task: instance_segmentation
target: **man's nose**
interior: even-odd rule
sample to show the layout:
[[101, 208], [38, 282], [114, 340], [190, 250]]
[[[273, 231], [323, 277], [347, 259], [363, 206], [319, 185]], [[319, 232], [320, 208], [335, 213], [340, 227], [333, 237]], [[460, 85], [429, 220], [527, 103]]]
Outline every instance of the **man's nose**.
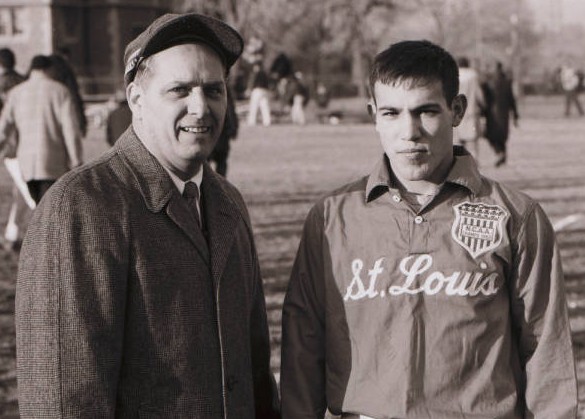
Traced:
[[421, 123], [420, 118], [415, 115], [405, 113], [402, 119], [401, 132], [400, 139], [407, 141], [415, 141], [420, 138], [421, 134]]
[[187, 100], [187, 109], [188, 113], [198, 116], [203, 116], [207, 109], [207, 101], [202, 88], [196, 87], [189, 93]]

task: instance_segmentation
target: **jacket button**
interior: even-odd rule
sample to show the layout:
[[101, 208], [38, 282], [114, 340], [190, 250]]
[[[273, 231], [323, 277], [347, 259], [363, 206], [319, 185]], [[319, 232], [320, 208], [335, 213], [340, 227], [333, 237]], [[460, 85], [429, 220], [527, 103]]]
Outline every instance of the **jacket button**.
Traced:
[[393, 195], [392, 199], [396, 202], [397, 202], [397, 203], [401, 201], [401, 197], [398, 195]]
[[414, 222], [417, 224], [421, 224], [424, 220], [422, 216], [417, 216], [416, 218], [415, 216]]

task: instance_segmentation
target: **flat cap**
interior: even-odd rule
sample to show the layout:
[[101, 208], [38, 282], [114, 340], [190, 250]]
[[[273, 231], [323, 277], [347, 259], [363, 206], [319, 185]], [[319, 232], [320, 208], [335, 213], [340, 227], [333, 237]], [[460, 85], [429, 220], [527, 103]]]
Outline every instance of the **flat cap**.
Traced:
[[237, 31], [225, 23], [217, 19], [207, 16], [193, 13], [185, 14], [166, 14], [156, 19], [141, 33], [127, 45], [124, 55], [125, 70], [124, 79], [127, 86], [134, 79], [138, 66], [142, 60], [161, 51], [176, 45], [193, 42], [206, 44], [215, 50], [221, 58], [228, 70], [241, 55], [243, 48], [243, 39]]

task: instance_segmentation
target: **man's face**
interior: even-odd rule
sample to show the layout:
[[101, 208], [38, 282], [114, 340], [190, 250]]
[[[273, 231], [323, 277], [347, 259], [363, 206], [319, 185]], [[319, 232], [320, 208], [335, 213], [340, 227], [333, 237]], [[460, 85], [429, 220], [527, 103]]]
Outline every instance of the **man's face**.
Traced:
[[224, 67], [217, 53], [207, 46], [200, 44], [185, 44], [169, 48], [150, 57], [143, 74], [128, 86], [128, 95], [133, 114], [133, 124], [138, 135], [152, 154], [167, 168], [184, 180], [193, 176], [212, 151], [216, 143], [223, 126], [227, 105]]
[[375, 110], [376, 129], [379, 134], [383, 149], [390, 161], [394, 174], [403, 182], [421, 181], [437, 184], [441, 183], [449, 171], [453, 158], [453, 127], [458, 125], [465, 110], [465, 99], [459, 96], [454, 99], [451, 106], [447, 104], [440, 81], [434, 81], [421, 85], [406, 81], [391, 85], [375, 82], [374, 91], [376, 101]]

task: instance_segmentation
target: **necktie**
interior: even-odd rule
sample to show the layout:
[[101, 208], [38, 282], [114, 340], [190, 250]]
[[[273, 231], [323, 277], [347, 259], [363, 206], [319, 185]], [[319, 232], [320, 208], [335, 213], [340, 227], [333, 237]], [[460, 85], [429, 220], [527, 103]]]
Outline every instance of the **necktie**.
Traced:
[[185, 187], [183, 192], [183, 196], [186, 200], [192, 210], [193, 215], [195, 218], [198, 226], [200, 227], [202, 226], [197, 204], [199, 197], [199, 190], [195, 182], [189, 181], [185, 183]]

